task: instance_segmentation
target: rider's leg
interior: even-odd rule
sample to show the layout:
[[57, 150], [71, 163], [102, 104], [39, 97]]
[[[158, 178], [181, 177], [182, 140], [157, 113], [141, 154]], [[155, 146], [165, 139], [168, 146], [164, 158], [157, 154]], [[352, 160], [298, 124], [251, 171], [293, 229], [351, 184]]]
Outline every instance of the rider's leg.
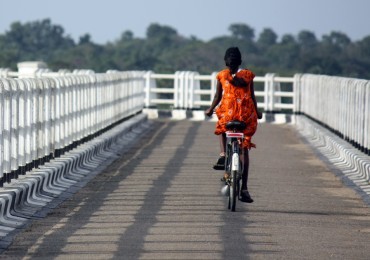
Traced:
[[243, 153], [242, 159], [243, 167], [242, 181], [242, 185], [241, 189], [244, 190], [248, 190], [248, 182], [249, 164], [249, 153], [247, 148], [244, 148]]
[[224, 170], [225, 164], [225, 157], [226, 139], [226, 134], [224, 133], [220, 135], [219, 134], [220, 150], [220, 154], [218, 159], [216, 163], [213, 167], [216, 170]]
[[251, 203], [253, 202], [253, 200], [250, 195], [248, 191], [248, 182], [249, 164], [249, 153], [247, 148], [244, 148], [243, 153], [242, 159], [243, 165], [242, 183], [241, 192], [241, 196], [240, 200], [244, 202]]
[[221, 154], [219, 154], [224, 156], [225, 155], [226, 145], [226, 135], [225, 133], [221, 133], [223, 134], [219, 135], [220, 148]]

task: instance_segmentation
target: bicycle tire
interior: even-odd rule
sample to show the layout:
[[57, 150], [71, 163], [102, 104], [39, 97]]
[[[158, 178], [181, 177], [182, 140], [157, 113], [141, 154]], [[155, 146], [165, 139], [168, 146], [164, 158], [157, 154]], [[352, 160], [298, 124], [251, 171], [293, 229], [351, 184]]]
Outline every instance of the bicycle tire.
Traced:
[[230, 189], [230, 209], [233, 213], [235, 211], [236, 207], [236, 199], [238, 196], [238, 190], [237, 186], [240, 186], [236, 183], [238, 183], [237, 176], [237, 171], [232, 171], [232, 177]]
[[[238, 142], [233, 142], [232, 145], [232, 152], [233, 150], [232, 161], [231, 176], [230, 197], [231, 197], [230, 204], [230, 210], [234, 212], [236, 208], [236, 202], [238, 197], [239, 200], [240, 177], [239, 179], [240, 163], [240, 159], [239, 155], [240, 149]], [[235, 154], [236, 158], [233, 158]], [[235, 160], [237, 161], [235, 163], [234, 159]]]
[[226, 145], [225, 162], [225, 171], [229, 174], [231, 173], [232, 153], [232, 147], [231, 143], [229, 143]]
[[[230, 141], [226, 146], [226, 150], [225, 167], [225, 172], [230, 175], [231, 175], [232, 159], [232, 145]], [[231, 198], [230, 193], [231, 195], [231, 187], [230, 183], [226, 184], [230, 186], [228, 198], [228, 209], [231, 209]]]

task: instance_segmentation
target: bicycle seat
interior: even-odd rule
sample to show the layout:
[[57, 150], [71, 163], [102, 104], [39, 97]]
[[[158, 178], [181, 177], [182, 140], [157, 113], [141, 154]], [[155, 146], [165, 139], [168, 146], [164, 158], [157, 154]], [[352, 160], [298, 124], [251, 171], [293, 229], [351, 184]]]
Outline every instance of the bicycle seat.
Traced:
[[241, 131], [245, 129], [246, 128], [246, 124], [244, 122], [235, 120], [233, 121], [231, 121], [226, 124], [226, 129], [229, 130], [234, 130]]

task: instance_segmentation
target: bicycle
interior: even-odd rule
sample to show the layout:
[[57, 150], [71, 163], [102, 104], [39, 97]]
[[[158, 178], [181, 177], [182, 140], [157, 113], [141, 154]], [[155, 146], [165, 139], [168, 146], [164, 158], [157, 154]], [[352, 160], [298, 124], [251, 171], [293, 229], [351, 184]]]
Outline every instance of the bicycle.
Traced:
[[242, 176], [243, 170], [243, 165], [241, 161], [241, 156], [243, 156], [243, 149], [239, 146], [243, 142], [244, 136], [243, 131], [246, 126], [244, 122], [238, 121], [231, 121], [226, 124], [227, 133], [226, 131], [226, 142], [225, 165], [225, 170], [229, 177], [225, 180], [228, 198], [228, 209], [234, 212], [236, 207], [236, 198], [240, 199], [241, 185]]

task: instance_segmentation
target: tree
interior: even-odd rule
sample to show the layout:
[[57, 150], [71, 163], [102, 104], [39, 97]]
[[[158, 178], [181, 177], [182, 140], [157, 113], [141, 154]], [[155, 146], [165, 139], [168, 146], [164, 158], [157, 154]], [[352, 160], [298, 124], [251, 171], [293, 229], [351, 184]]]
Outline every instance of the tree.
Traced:
[[266, 55], [270, 61], [271, 67], [271, 71], [281, 71], [281, 73], [285, 73], [288, 71], [296, 70], [297, 62], [298, 64], [299, 50], [299, 46], [292, 35], [286, 34], [282, 36], [281, 42], [274, 45], [269, 49]]
[[13, 46], [7, 43], [6, 37], [4, 35], [0, 35], [0, 68], [7, 68], [15, 70], [16, 68], [16, 64], [17, 63], [13, 62], [18, 60], [18, 50]]
[[357, 77], [366, 79], [370, 79], [370, 35], [365, 37], [361, 40], [357, 42], [350, 45], [346, 50], [346, 57], [349, 57], [344, 61], [343, 61], [342, 65], [344, 69], [343, 73], [351, 75], [354, 77]]
[[359, 41], [352, 42], [348, 36], [343, 33], [334, 31], [318, 40], [313, 32], [305, 30], [300, 32], [296, 35], [287, 34], [282, 36], [280, 43], [276, 34], [272, 29], [266, 28], [260, 33], [258, 39], [254, 42], [254, 29], [247, 25], [241, 23], [231, 24], [229, 28], [232, 36], [219, 36], [205, 42], [193, 36], [187, 38], [179, 35], [175, 29], [169, 26], [154, 23], [148, 26], [146, 38], [135, 38], [133, 32], [128, 30], [123, 32], [118, 40], [102, 45], [94, 44], [89, 33], [81, 35], [77, 44], [66, 34], [61, 26], [53, 24], [49, 19], [22, 24], [16, 21], [5, 34], [0, 34], [0, 67], [7, 67], [15, 70], [18, 62], [26, 60], [44, 60], [52, 70], [58, 70], [62, 68], [72, 69], [91, 69], [97, 72], [103, 72], [110, 69], [121, 70], [153, 70], [158, 73], [172, 73], [178, 70], [193, 70], [207, 74], [220, 69], [224, 67], [223, 55], [226, 49], [231, 46], [238, 46], [242, 54], [243, 60], [242, 67], [251, 68], [255, 73], [260, 75], [267, 72], [275, 72], [281, 75], [292, 75], [296, 73], [314, 73], [365, 78], [370, 79], [370, 35]]
[[91, 42], [91, 38], [90, 34], [85, 34], [81, 36], [80, 35], [79, 41], [79, 45], [88, 44], [93, 43]]
[[331, 32], [331, 34], [329, 35], [324, 35], [323, 38], [323, 43], [326, 43], [339, 48], [342, 49], [346, 48], [351, 42], [350, 38], [346, 35], [340, 32]]
[[265, 28], [260, 34], [257, 42], [259, 45], [266, 48], [270, 46], [275, 45], [278, 37], [276, 33], [271, 29], [267, 28]]
[[316, 46], [318, 42], [316, 38], [315, 34], [309, 31], [304, 30], [304, 31], [299, 32], [298, 37], [298, 42], [302, 48], [308, 48], [310, 49]]
[[237, 24], [232, 24], [229, 26], [229, 30], [232, 34], [233, 37], [240, 39], [249, 41], [253, 41], [255, 35], [254, 34], [254, 29], [249, 26], [245, 24], [239, 23], [235, 23]]
[[148, 39], [159, 38], [163, 37], [168, 38], [170, 38], [177, 35], [177, 31], [174, 29], [168, 26], [162, 26], [156, 23], [152, 23], [147, 29], [147, 31], [146, 35]]
[[134, 33], [132, 31], [128, 30], [126, 30], [126, 31], [122, 33], [121, 38], [120, 40], [123, 41], [129, 41], [134, 39]]
[[300, 52], [298, 57], [299, 63], [298, 61], [297, 66], [299, 70], [311, 73], [321, 73], [321, 69], [318, 64], [319, 64], [320, 56], [318, 55], [318, 51], [317, 49], [318, 45], [318, 41], [316, 38], [315, 34], [309, 31], [306, 30], [299, 32], [297, 40], [300, 50]]
[[293, 36], [289, 34], [284, 34], [286, 35], [283, 35], [281, 40], [281, 44], [285, 45], [292, 44], [297, 44], [296, 40], [295, 40], [294, 36]]
[[17, 51], [19, 60], [48, 60], [52, 55], [53, 51], [62, 48], [66, 49], [71, 48], [75, 45], [73, 40], [69, 37], [64, 36], [64, 29], [58, 25], [52, 25], [50, 19], [43, 19], [45, 20], [22, 24], [19, 22], [11, 23], [11, 29], [5, 35], [5, 40], [6, 44]]

